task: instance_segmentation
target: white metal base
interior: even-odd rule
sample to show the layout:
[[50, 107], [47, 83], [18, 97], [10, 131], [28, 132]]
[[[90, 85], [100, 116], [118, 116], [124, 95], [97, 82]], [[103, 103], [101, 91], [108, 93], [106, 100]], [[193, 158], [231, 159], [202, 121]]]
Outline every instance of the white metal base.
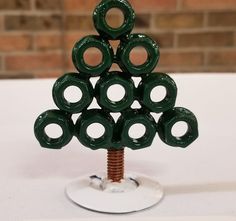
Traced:
[[81, 177], [69, 184], [66, 188], [66, 193], [69, 199], [78, 205], [84, 208], [94, 211], [108, 213], [128, 213], [143, 210], [147, 208], [151, 207], [160, 202], [163, 197], [163, 190], [159, 183], [152, 179], [143, 175], [137, 174], [127, 174], [124, 180], [120, 183], [115, 183], [107, 180], [105, 174], [97, 174], [99, 175]]

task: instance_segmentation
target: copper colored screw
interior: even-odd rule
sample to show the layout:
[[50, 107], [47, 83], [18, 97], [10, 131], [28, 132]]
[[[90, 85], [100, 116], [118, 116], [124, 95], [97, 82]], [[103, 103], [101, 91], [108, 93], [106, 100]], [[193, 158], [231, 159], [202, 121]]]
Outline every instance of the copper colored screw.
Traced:
[[107, 155], [107, 173], [108, 179], [113, 181], [114, 182], [121, 182], [121, 181], [124, 177], [124, 149], [120, 149], [122, 150], [108, 150]]

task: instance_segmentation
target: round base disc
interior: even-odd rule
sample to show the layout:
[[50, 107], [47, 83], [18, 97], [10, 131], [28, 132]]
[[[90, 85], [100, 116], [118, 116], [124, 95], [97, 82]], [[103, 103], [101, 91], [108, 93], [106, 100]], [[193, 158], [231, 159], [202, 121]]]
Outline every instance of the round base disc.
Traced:
[[107, 180], [104, 174], [97, 174], [99, 175], [81, 177], [69, 184], [66, 188], [66, 193], [69, 199], [78, 205], [84, 208], [94, 211], [106, 213], [128, 213], [143, 210], [153, 206], [159, 202], [160, 202], [163, 197], [163, 190], [159, 183], [152, 179], [143, 175], [136, 174], [128, 175], [125, 178], [121, 183], [115, 183]]

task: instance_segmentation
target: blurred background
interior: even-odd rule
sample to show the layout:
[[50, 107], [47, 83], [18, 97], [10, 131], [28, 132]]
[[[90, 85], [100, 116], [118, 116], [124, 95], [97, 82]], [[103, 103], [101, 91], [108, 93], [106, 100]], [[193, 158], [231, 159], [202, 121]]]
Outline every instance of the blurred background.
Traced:
[[[133, 32], [138, 32], [147, 34], [157, 41], [160, 46], [161, 56], [157, 70], [171, 73], [180, 72], [236, 72], [236, 0], [129, 0], [137, 15], [135, 28]], [[0, 78], [39, 78], [56, 77], [61, 75], [68, 71], [75, 71], [71, 59], [71, 51], [74, 43], [82, 37], [89, 34], [96, 34], [92, 19], [92, 12], [100, 0], [0, 0]], [[113, 27], [119, 26], [122, 22], [123, 17], [122, 13], [114, 9], [107, 14], [108, 23]], [[145, 60], [146, 52], [141, 48], [137, 48], [132, 52], [131, 57], [132, 63], [139, 64]], [[92, 65], [98, 63], [101, 58], [100, 52], [92, 49], [85, 54], [86, 62]], [[115, 48], [118, 43], [113, 41], [111, 43]]]

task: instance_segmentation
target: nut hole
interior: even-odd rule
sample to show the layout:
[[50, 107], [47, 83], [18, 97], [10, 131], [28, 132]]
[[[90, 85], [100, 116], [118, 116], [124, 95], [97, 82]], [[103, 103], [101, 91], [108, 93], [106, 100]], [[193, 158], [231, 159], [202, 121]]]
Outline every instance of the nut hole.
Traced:
[[117, 29], [121, 27], [124, 23], [124, 15], [122, 11], [118, 8], [112, 8], [108, 10], [105, 17], [106, 22], [108, 26], [114, 29]]
[[44, 130], [47, 136], [52, 139], [56, 139], [60, 138], [63, 134], [63, 130], [62, 129], [58, 124], [53, 123], [48, 125], [47, 125]]
[[128, 133], [130, 137], [130, 138], [134, 139], [138, 139], [142, 138], [145, 134], [146, 132], [146, 128], [143, 124], [137, 123], [135, 124], [134, 124], [129, 128], [129, 132]]
[[105, 133], [105, 129], [103, 125], [99, 123], [92, 123], [92, 124], [88, 126], [86, 131], [88, 135], [89, 136], [94, 139], [97, 139], [102, 137]]
[[111, 86], [110, 86], [107, 91], [107, 95], [108, 99], [109, 99], [113, 102], [118, 102], [122, 100], [125, 96], [126, 92], [123, 86], [119, 84], [115, 84]]
[[91, 47], [91, 48], [86, 49], [83, 55], [84, 63], [85, 61], [86, 65], [93, 67], [95, 67], [101, 64], [103, 60], [103, 54], [100, 49], [99, 49], [95, 47]]
[[140, 46], [138, 46], [134, 47], [130, 52], [129, 57], [130, 62], [135, 66], [140, 66], [146, 63], [148, 59], [148, 55], [147, 51], [144, 47]]
[[180, 122], [176, 122], [173, 126], [171, 130], [171, 134], [175, 137], [180, 138], [182, 137], [187, 133], [188, 129], [188, 125], [187, 123], [183, 121], [178, 121]]
[[165, 98], [167, 94], [166, 88], [163, 86], [157, 86], [153, 88], [150, 94], [150, 99], [151, 97], [152, 102], [160, 102], [165, 99]]
[[82, 92], [79, 87], [74, 86], [70, 86], [66, 88], [64, 92], [64, 98], [70, 103], [75, 103], [80, 101], [82, 97]]

